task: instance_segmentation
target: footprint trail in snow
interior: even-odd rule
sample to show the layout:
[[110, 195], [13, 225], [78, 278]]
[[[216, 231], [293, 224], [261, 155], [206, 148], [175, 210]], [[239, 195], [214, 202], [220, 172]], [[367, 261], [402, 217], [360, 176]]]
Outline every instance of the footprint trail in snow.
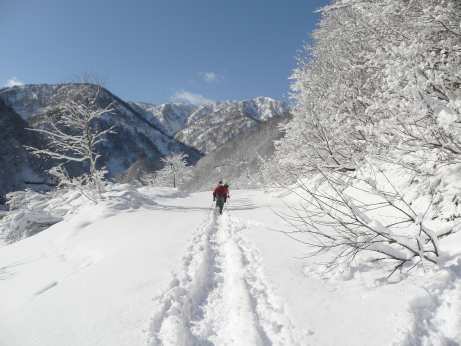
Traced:
[[204, 226], [199, 228], [195, 233], [186, 254], [183, 258], [180, 270], [174, 277], [165, 291], [155, 299], [156, 310], [150, 325], [149, 346], [240, 345], [298, 345], [295, 330], [286, 313], [282, 302], [273, 294], [264, 277], [259, 253], [241, 236], [240, 232], [243, 228], [239, 226], [238, 222], [226, 214], [219, 216], [212, 213]]

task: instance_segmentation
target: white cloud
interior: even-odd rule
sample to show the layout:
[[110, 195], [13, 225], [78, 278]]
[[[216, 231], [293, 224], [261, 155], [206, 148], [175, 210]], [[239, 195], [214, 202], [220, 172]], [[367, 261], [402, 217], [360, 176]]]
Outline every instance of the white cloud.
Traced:
[[201, 72], [199, 74], [202, 80], [208, 83], [211, 83], [216, 82], [222, 79], [223, 78], [216, 73], [214, 72]]
[[6, 82], [5, 86], [8, 87], [20, 86], [24, 85], [24, 83], [15, 77], [9, 78]]
[[173, 102], [189, 103], [195, 105], [199, 105], [213, 103], [213, 101], [207, 98], [200, 94], [197, 94], [186, 91], [183, 90], [178, 92], [171, 98]]

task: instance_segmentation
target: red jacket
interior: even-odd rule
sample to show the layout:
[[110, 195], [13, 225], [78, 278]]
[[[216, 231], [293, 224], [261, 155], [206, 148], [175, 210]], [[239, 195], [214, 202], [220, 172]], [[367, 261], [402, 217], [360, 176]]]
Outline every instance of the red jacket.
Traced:
[[229, 192], [228, 188], [222, 185], [218, 185], [215, 189], [213, 193], [213, 197], [215, 198], [221, 196], [219, 197], [224, 197], [225, 199], [229, 198]]

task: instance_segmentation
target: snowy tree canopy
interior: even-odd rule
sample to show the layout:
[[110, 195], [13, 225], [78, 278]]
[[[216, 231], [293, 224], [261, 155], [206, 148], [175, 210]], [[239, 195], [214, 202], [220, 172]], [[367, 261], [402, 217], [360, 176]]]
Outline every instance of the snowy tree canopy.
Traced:
[[353, 1], [339, 0], [321, 10], [322, 18], [313, 36], [313, 46], [306, 46], [292, 77], [292, 95], [295, 102], [294, 119], [286, 128], [287, 136], [279, 145], [279, 163], [298, 172], [308, 172], [319, 166], [328, 169], [347, 171], [355, 170], [365, 156], [370, 154], [394, 161], [397, 155], [399, 160], [405, 161], [405, 154], [417, 152], [422, 162], [429, 157], [438, 161], [448, 161], [461, 154], [461, 97], [460, 93], [461, 73], [461, 31], [459, 25], [461, 18], [461, 3], [453, 0], [379, 1]]
[[[451, 232], [444, 230], [435, 233], [428, 225], [432, 219], [440, 217], [437, 208], [445, 203], [447, 193], [440, 190], [440, 179], [449, 179], [446, 171], [442, 171], [442, 166], [459, 164], [461, 157], [461, 2], [453, 0], [406, 0], [360, 1], [338, 0], [321, 10], [321, 20], [313, 35], [313, 44], [305, 48], [292, 75], [292, 96], [295, 104], [293, 120], [285, 126], [286, 136], [277, 144], [276, 161], [284, 179], [289, 182], [298, 181], [299, 193], [304, 200], [302, 208], [294, 209], [293, 221], [300, 223], [301, 232], [309, 233], [312, 237], [309, 244], [323, 251], [339, 251], [338, 257], [351, 261], [359, 252], [366, 251], [397, 261], [396, 270], [410, 262], [421, 263], [427, 261], [436, 263], [439, 255], [438, 240]], [[319, 176], [321, 184], [305, 183], [305, 176]], [[419, 196], [426, 196], [415, 207], [412, 203]], [[408, 186], [412, 184], [418, 186], [410, 194]]]

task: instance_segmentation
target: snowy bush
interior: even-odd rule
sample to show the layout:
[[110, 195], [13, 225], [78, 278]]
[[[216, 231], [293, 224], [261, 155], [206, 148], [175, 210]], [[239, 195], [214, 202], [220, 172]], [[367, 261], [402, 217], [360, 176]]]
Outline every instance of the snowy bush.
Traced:
[[[7, 202], [9, 210], [4, 217], [0, 219], [0, 238], [4, 239], [7, 243], [12, 243], [28, 237], [38, 233], [74, 214], [83, 207], [90, 205], [94, 207], [85, 193], [88, 193], [79, 189], [70, 188], [72, 189], [58, 189], [52, 192], [44, 193], [40, 193], [29, 190], [12, 192], [7, 195]], [[155, 200], [147, 192], [143, 192], [129, 184], [107, 184], [99, 205], [99, 210], [112, 209], [117, 211], [131, 209], [136, 209], [142, 207], [150, 207], [156, 204]]]
[[[366, 164], [354, 175], [337, 172], [322, 172], [315, 180], [308, 182], [300, 181], [294, 191], [302, 198], [303, 205], [291, 208], [292, 214], [283, 217], [298, 229], [289, 235], [310, 246], [316, 255], [328, 252], [333, 254], [325, 264], [329, 267], [351, 264], [354, 259], [362, 259], [389, 264], [392, 269], [390, 274], [397, 270], [410, 270], [419, 264], [429, 263], [437, 264], [440, 254], [439, 239], [447, 236], [455, 231], [459, 223], [441, 223], [434, 220], [437, 189], [434, 188], [431, 196], [417, 196], [410, 193], [411, 187], [403, 188], [408, 177], [404, 175], [397, 178], [389, 179], [384, 171], [373, 164]], [[393, 168], [388, 166], [386, 172], [391, 172]], [[397, 166], [394, 174], [402, 170]]]
[[[293, 120], [285, 127], [286, 135], [277, 145], [275, 160], [278, 169], [267, 170], [287, 185], [309, 177], [320, 177], [323, 181], [323, 190], [301, 182], [300, 195], [307, 203], [295, 217], [314, 239], [308, 243], [322, 249], [338, 249], [338, 257], [350, 260], [362, 251], [381, 252], [385, 259], [394, 259], [397, 263], [395, 268], [427, 262], [436, 263], [439, 256], [437, 241], [439, 236], [449, 234], [446, 224], [438, 223], [435, 230], [427, 225], [431, 220], [453, 221], [459, 216], [458, 208], [459, 190], [443, 189], [457, 174], [443, 167], [457, 167], [461, 159], [461, 20], [461, 3], [455, 0], [363, 1], [336, 0], [321, 10], [321, 20], [313, 35], [313, 45], [306, 47], [292, 76], [292, 93], [295, 105]], [[388, 186], [379, 189], [376, 184], [376, 172]], [[425, 208], [416, 208], [413, 203], [422, 198], [427, 202]], [[378, 211], [389, 214], [386, 223], [376, 215]], [[406, 179], [406, 184], [393, 184], [402, 177]], [[395, 169], [389, 166], [399, 166], [398, 177]], [[369, 169], [371, 161], [376, 169]], [[374, 213], [366, 212], [375, 207]]]
[[107, 173], [106, 169], [99, 169], [94, 171], [92, 175], [88, 174], [84, 174], [74, 177], [69, 176], [66, 170], [63, 166], [56, 166], [49, 170], [49, 172], [57, 181], [57, 185], [58, 189], [79, 191], [78, 192], [82, 195], [96, 204], [103, 197], [101, 193], [105, 191], [106, 184], [104, 178]]

